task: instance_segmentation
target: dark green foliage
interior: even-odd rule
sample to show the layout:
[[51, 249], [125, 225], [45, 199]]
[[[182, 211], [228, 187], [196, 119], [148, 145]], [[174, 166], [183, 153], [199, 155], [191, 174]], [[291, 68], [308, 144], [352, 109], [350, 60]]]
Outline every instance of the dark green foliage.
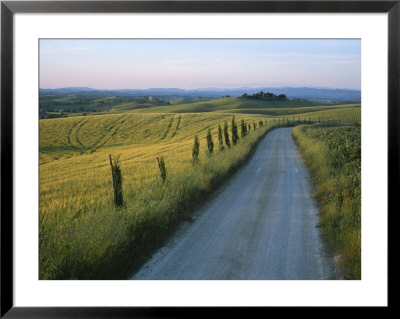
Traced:
[[247, 134], [247, 126], [242, 118], [241, 123], [241, 136], [242, 138], [246, 136]]
[[199, 153], [199, 149], [200, 145], [199, 140], [197, 135], [195, 135], [194, 139], [194, 143], [192, 151], [192, 154], [193, 162], [196, 162], [198, 159]]
[[163, 156], [160, 157], [162, 158], [158, 158], [157, 156], [157, 160], [160, 172], [160, 176], [164, 184], [167, 175], [166, 172], [165, 162]]
[[[354, 127], [350, 126], [346, 127], [322, 127], [307, 131], [308, 136], [321, 141], [327, 145], [332, 155], [330, 158], [330, 164], [333, 168], [337, 168], [341, 170], [345, 170], [348, 168], [356, 168], [356, 172], [361, 172], [361, 131], [359, 127]], [[359, 186], [361, 183], [361, 175], [358, 175], [353, 179], [358, 181], [355, 183]]]
[[256, 130], [257, 129], [256, 124], [256, 122], [253, 123], [254, 130]]
[[228, 125], [226, 121], [224, 124], [224, 137], [226, 146], [229, 148], [231, 147], [230, 138], [229, 139]]
[[114, 156], [113, 160], [111, 161], [112, 169], [113, 186], [114, 190], [114, 203], [116, 207], [119, 207], [123, 205], [122, 181], [122, 177], [121, 170], [119, 162], [119, 156]]
[[237, 124], [236, 126], [234, 115], [232, 118], [232, 129], [231, 127], [232, 133], [232, 144], [235, 145], [236, 145], [239, 139], [238, 131]]
[[218, 135], [219, 149], [222, 150], [223, 150], [224, 146], [223, 145], [223, 138], [222, 129], [220, 125], [218, 127]]
[[259, 128], [263, 127], [263, 122], [261, 119], [259, 122]]
[[287, 98], [285, 94], [276, 95], [272, 93], [260, 91], [254, 94], [249, 95], [246, 93], [245, 93], [241, 96], [244, 98], [252, 99], [265, 100], [273, 101], [274, 100], [283, 101], [287, 100]]
[[209, 155], [212, 155], [214, 147], [213, 139], [212, 138], [211, 129], [208, 129], [207, 136], [206, 136], [208, 152], [209, 152]]
[[248, 132], [250, 132], [251, 128], [251, 124], [248, 124], [247, 129]]

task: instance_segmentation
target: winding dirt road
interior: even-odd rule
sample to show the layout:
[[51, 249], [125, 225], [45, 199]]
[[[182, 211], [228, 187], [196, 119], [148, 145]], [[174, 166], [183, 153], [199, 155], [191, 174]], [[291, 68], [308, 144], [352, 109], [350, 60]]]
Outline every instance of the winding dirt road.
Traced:
[[280, 128], [272, 131], [262, 140], [249, 163], [236, 173], [229, 181], [210, 201], [195, 213], [194, 221], [185, 223], [173, 238], [148, 261], [131, 279], [138, 280], [144, 279], [221, 280], [262, 279], [279, 280], [335, 279], [332, 261], [325, 255], [317, 226], [318, 220], [317, 211], [314, 201], [310, 195], [311, 187], [308, 173], [291, 135], [291, 128]]

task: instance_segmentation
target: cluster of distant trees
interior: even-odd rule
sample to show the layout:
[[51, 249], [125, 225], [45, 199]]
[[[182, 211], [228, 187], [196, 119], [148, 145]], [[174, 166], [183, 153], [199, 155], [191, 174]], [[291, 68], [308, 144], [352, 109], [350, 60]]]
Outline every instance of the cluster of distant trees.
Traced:
[[250, 94], [245, 93], [241, 96], [244, 98], [252, 99], [269, 100], [286, 100], [287, 98], [285, 94], [282, 94], [276, 95], [272, 93], [268, 92], [266, 93], [262, 91], [261, 91], [254, 94], [248, 95]]
[[63, 113], [65, 112], [56, 113], [52, 113], [40, 112], [39, 114], [39, 118], [41, 119], [45, 119], [58, 118], [67, 117], [67, 114]]

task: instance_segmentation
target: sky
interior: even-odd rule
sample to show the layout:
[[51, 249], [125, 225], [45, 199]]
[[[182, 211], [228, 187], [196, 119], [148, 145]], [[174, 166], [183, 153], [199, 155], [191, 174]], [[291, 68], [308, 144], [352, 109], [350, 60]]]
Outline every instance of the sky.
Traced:
[[41, 39], [39, 43], [40, 67], [40, 88], [87, 87], [98, 89], [126, 89], [171, 88], [191, 89], [204, 88], [280, 87], [285, 86], [361, 89], [361, 40], [356, 39], [203, 39], [74, 39]]

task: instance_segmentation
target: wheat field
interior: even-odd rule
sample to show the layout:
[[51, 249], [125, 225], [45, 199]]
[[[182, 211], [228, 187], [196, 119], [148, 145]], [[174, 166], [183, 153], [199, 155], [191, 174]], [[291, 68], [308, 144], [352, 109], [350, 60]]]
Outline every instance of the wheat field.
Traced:
[[[104, 114], [39, 120], [39, 211], [40, 279], [123, 279], [146, 259], [184, 219], [190, 218], [191, 212], [199, 205], [250, 156], [261, 137], [275, 127], [298, 124], [298, 120], [326, 121], [331, 120], [355, 123], [360, 122], [360, 105], [314, 106], [299, 105], [275, 108], [271, 105], [267, 109], [262, 103], [238, 104], [222, 109], [231, 99], [219, 99], [214, 108], [218, 111], [193, 113], [207, 106], [210, 102], [192, 103], [192, 112], [178, 113], [171, 112], [183, 106], [153, 107], [152, 112], [142, 109]], [[240, 123], [243, 119], [250, 132], [234, 147], [220, 150], [217, 137], [218, 125], [228, 124], [230, 137], [232, 126], [231, 122], [233, 115], [240, 132]], [[122, 176], [123, 206], [119, 209], [114, 207], [109, 154], [119, 159]], [[199, 136], [200, 146], [199, 162], [194, 166], [192, 156], [194, 135]], [[164, 157], [167, 174], [166, 183], [161, 182], [157, 158]], [[206, 134], [211, 129], [215, 152], [210, 156], [207, 151]]]
[[[223, 126], [225, 121], [231, 125], [232, 115], [223, 113], [147, 114], [124, 113], [116, 114], [40, 120], [39, 214], [40, 218], [40, 279], [119, 278], [131, 265], [117, 265], [127, 251], [134, 251], [132, 259], [140, 260], [168, 234], [212, 189], [248, 156], [257, 141], [267, 130], [284, 123], [257, 115], [235, 115], [237, 125], [243, 119], [247, 125], [251, 123], [251, 131], [236, 147], [220, 151], [217, 137], [218, 125]], [[119, 156], [123, 182], [124, 206], [118, 210], [114, 208], [109, 154]], [[193, 165], [191, 154], [194, 135], [198, 135], [200, 142], [199, 164]], [[161, 183], [156, 158], [161, 156], [165, 159], [167, 174], [166, 184]], [[207, 154], [206, 137], [208, 128], [212, 130], [215, 152], [211, 157]], [[263, 127], [254, 132], [254, 122], [258, 128], [260, 120], [264, 123]], [[121, 270], [116, 275], [115, 269]]]

